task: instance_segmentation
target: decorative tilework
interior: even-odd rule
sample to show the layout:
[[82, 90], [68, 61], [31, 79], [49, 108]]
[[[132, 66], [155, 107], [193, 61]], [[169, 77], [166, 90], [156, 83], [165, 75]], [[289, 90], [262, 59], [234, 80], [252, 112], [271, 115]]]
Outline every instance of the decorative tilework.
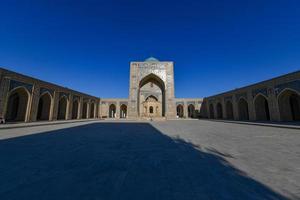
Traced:
[[282, 91], [285, 89], [289, 88], [297, 91], [300, 92], [300, 80], [294, 80], [296, 81], [286, 82], [288, 83], [279, 84], [275, 86], [275, 92], [276, 96]]
[[247, 93], [245, 92], [243, 93], [239, 93], [235, 95], [236, 97], [236, 101], [240, 101], [238, 100], [243, 97], [244, 98], [247, 100]]
[[46, 88], [41, 87], [40, 90], [40, 95], [41, 95], [46, 92], [49, 92], [52, 96], [52, 98], [54, 94], [54, 90], [53, 90]]
[[9, 91], [10, 91], [18, 87], [24, 87], [31, 93], [32, 93], [33, 85], [31, 84], [26, 83], [14, 80], [10, 80], [10, 84]]
[[260, 93], [266, 96], [267, 98], [268, 96], [268, 89], [266, 88], [260, 88], [258, 89], [252, 90], [252, 96], [255, 97], [256, 95]]
[[228, 96], [224, 97], [224, 99], [225, 103], [227, 101], [232, 101], [233, 97], [234, 96]]
[[69, 101], [69, 94], [64, 92], [60, 92], [59, 94], [59, 98], [63, 97], [64, 95]]

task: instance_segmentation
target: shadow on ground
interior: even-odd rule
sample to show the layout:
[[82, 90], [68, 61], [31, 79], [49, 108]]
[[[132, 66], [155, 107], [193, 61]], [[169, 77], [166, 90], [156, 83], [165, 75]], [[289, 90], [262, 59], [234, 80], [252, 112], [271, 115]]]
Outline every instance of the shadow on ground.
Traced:
[[251, 178], [231, 165], [218, 154], [208, 153], [182, 140], [168, 137], [160, 132], [148, 123], [96, 123], [87, 125], [5, 140], [0, 141], [0, 199], [40, 199], [102, 199], [106, 200], [115, 199], [146, 200], [195, 199], [241, 199], [245, 200], [252, 199], [287, 199], [266, 186]]

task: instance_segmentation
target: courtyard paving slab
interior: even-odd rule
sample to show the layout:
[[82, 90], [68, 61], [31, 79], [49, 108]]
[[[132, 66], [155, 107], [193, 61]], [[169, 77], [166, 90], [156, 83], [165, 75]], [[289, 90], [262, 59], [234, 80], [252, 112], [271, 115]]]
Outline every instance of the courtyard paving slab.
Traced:
[[121, 199], [243, 199], [300, 199], [300, 137], [299, 130], [225, 123], [209, 121], [186, 120], [178, 121], [147, 122], [83, 122], [35, 127], [27, 127], [14, 129], [0, 130], [0, 184], [0, 199]]

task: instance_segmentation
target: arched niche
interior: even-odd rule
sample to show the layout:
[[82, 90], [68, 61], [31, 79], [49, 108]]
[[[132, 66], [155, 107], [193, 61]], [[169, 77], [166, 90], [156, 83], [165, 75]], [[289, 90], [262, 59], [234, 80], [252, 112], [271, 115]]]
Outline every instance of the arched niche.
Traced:
[[165, 104], [166, 106], [165, 97], [165, 85], [163, 81], [156, 75], [152, 74], [150, 74], [146, 76], [139, 82], [138, 95], [138, 115], [142, 117], [144, 116], [149, 117], [149, 111], [148, 109], [150, 105], [148, 105], [146, 105], [147, 109], [145, 109], [145, 102], [150, 99], [148, 98], [150, 97], [157, 100], [156, 105], [151, 105], [152, 106], [153, 106], [153, 113], [159, 113], [159, 116], [157, 114], [156, 117], [162, 117], [165, 116]]
[[11, 91], [9, 93], [7, 100], [6, 113], [5, 115], [6, 121], [10, 122], [14, 122], [21, 121], [25, 122], [29, 111], [28, 106], [29, 108], [29, 100], [30, 94], [28, 90], [26, 88], [22, 87], [18, 87]]
[[40, 96], [38, 105], [37, 120], [50, 120], [50, 113], [52, 98], [51, 94], [49, 92], [45, 92]]

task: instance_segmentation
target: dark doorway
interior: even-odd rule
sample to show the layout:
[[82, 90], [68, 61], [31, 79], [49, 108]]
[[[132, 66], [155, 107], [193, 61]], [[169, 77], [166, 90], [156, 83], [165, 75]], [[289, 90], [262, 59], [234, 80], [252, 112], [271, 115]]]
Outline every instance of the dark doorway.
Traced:
[[255, 99], [254, 103], [256, 115], [256, 120], [263, 121], [269, 121], [270, 119], [270, 115], [268, 101], [263, 95], [258, 95]]
[[64, 96], [60, 98], [58, 108], [58, 112], [57, 119], [60, 120], [65, 120], [66, 118], [67, 101], [67, 98]]
[[27, 91], [23, 87], [17, 89], [10, 93], [7, 104], [6, 116], [6, 120], [9, 121], [25, 121], [26, 115], [27, 115], [27, 111], [29, 95]]
[[231, 101], [227, 101], [226, 104], [226, 115], [227, 119], [232, 120], [234, 119], [233, 110], [233, 106]]
[[241, 98], [238, 103], [239, 117], [240, 120], [249, 120], [249, 116], [248, 105], [247, 101], [243, 98]]
[[50, 118], [51, 99], [51, 98], [50, 94], [46, 92], [42, 95], [41, 96], [39, 99], [38, 109], [37, 116], [37, 120], [49, 120]]

